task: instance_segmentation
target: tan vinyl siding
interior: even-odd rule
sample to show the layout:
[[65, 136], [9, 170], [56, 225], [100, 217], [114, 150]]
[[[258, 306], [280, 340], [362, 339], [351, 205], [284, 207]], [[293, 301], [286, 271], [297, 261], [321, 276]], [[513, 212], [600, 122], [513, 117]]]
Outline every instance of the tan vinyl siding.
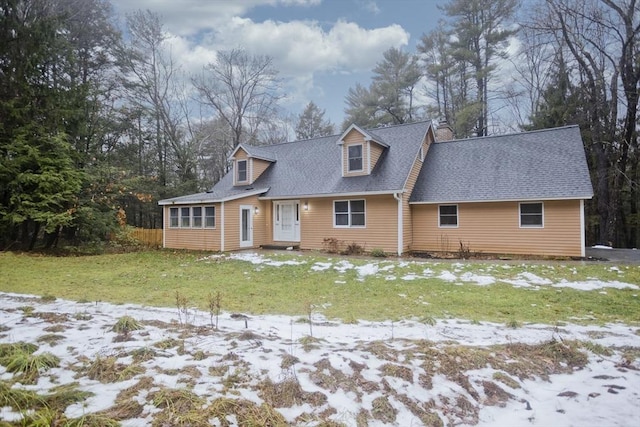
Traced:
[[240, 148], [240, 149], [237, 150], [234, 156], [233, 155], [234, 160], [244, 160], [248, 158], [247, 152]]
[[376, 143], [370, 142], [369, 144], [370, 148], [371, 164], [370, 169], [373, 170], [376, 165], [378, 160], [382, 154], [383, 150], [384, 152], [384, 147], [381, 146]]
[[[203, 250], [220, 251], [220, 223], [220, 203], [215, 203], [215, 228], [169, 228], [170, 214], [170, 207], [175, 207], [179, 209], [188, 206], [182, 205], [168, 206], [164, 206], [163, 211], [164, 248], [180, 249]], [[213, 206], [212, 205], [192, 205], [195, 206]]]
[[458, 249], [461, 241], [473, 251], [502, 254], [524, 254], [558, 256], [581, 256], [580, 200], [570, 200], [566, 201], [544, 201], [544, 228], [520, 228], [519, 202], [474, 203], [458, 204], [458, 228], [438, 228], [438, 205], [412, 205], [414, 233], [412, 249], [420, 251], [454, 251]]
[[[413, 240], [414, 236], [413, 229], [413, 224], [414, 220], [409, 202], [410, 196], [412, 193], [423, 165], [423, 162], [418, 154], [411, 169], [405, 185], [405, 191], [403, 195], [403, 251], [410, 250], [413, 248]], [[423, 155], [425, 157], [430, 146], [432, 138], [431, 132], [429, 132], [425, 138], [422, 145]]]
[[[224, 208], [225, 210], [225, 251], [231, 251], [241, 249], [240, 244], [240, 205], [247, 205], [252, 207], [253, 229], [253, 247], [256, 248], [266, 243], [266, 223], [265, 216], [266, 206], [265, 202], [258, 200], [258, 195], [225, 202]], [[253, 213], [253, 209], [257, 206], [259, 210], [258, 214]]]
[[[377, 248], [393, 253], [397, 252], [397, 203], [392, 195], [379, 195], [381, 196], [357, 197], [342, 197], [309, 199], [309, 207], [308, 211], [301, 210], [301, 238], [300, 247], [304, 249], [323, 249], [323, 239], [328, 238], [335, 238], [347, 244], [354, 242], [362, 246], [368, 251]], [[365, 199], [366, 223], [365, 228], [334, 228], [333, 201], [338, 200], [361, 200]]]
[[252, 160], [251, 158], [252, 168], [252, 172], [251, 183], [258, 179], [258, 178], [271, 164], [272, 163], [264, 160], [253, 158]]
[[[344, 139], [344, 144], [342, 145], [343, 175], [345, 176], [359, 176], [368, 174], [368, 150], [369, 144], [364, 139], [363, 135], [353, 128]], [[362, 162], [363, 170], [360, 172], [349, 172], [348, 165], [348, 147], [354, 145], [358, 145], [362, 145]]]

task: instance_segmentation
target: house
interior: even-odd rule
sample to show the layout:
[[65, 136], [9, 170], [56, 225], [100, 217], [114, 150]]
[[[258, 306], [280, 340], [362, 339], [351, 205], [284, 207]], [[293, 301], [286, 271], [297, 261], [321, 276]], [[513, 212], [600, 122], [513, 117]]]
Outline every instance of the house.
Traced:
[[368, 250], [381, 249], [389, 253], [402, 254], [409, 251], [455, 251], [461, 242], [471, 250], [487, 253], [565, 256], [584, 256], [585, 241], [584, 200], [592, 197], [592, 188], [579, 129], [573, 126], [514, 134], [447, 141], [452, 134], [447, 126], [434, 127], [427, 121], [366, 130], [353, 125], [340, 135], [258, 147], [241, 144], [231, 154], [232, 167], [229, 173], [209, 191], [160, 201], [164, 214], [163, 247], [203, 250], [226, 251], [274, 245], [299, 247], [303, 249], [322, 249], [328, 239], [357, 244]]

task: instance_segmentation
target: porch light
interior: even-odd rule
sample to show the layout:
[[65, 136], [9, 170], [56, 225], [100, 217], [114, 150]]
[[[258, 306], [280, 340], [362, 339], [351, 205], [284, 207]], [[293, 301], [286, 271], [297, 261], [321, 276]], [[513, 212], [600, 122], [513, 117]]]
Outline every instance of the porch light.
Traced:
[[254, 209], [254, 213], [256, 216], [259, 212], [259, 208], [256, 206]]
[[304, 211], [308, 211], [309, 208], [308, 201], [305, 201], [303, 207]]

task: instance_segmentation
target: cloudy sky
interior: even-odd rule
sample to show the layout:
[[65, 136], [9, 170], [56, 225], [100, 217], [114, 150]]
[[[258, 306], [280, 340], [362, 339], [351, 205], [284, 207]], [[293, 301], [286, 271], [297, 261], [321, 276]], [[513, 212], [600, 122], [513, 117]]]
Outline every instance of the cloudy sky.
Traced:
[[241, 47], [252, 53], [270, 55], [286, 84], [287, 99], [283, 107], [297, 115], [310, 99], [327, 111], [327, 115], [337, 126], [342, 122], [345, 96], [348, 89], [358, 83], [369, 85], [370, 71], [382, 57], [382, 52], [392, 46], [413, 52], [422, 34], [433, 29], [442, 15], [437, 6], [444, 0], [111, 0], [117, 14], [121, 16], [138, 9], [148, 9], [161, 15], [166, 30], [171, 34], [172, 54], [186, 71], [199, 71], [205, 64], [214, 60], [216, 51]]

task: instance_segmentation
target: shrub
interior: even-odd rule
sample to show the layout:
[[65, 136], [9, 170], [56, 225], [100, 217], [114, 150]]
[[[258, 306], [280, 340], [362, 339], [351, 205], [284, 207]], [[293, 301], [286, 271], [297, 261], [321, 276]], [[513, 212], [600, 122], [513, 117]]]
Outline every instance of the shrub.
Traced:
[[343, 253], [346, 255], [360, 255], [364, 253], [364, 247], [355, 242], [353, 242], [348, 245], [347, 246]]
[[374, 257], [379, 257], [383, 258], [386, 257], [386, 254], [383, 249], [377, 248], [375, 248], [371, 250], [370, 254]]
[[323, 239], [323, 249], [325, 252], [332, 253], [340, 253], [341, 241], [333, 237], [328, 237]]

